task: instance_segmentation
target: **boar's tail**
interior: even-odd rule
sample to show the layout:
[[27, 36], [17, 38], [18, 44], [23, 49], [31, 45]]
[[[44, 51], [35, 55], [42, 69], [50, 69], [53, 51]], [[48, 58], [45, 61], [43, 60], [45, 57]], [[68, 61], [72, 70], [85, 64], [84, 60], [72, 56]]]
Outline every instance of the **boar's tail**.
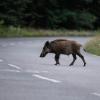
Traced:
[[83, 48], [83, 49], [86, 53], [86, 49]]
[[80, 46], [83, 50], [84, 51], [86, 52], [86, 50], [80, 43]]
[[86, 49], [82, 46], [81, 46], [84, 52], [85, 51], [86, 53]]

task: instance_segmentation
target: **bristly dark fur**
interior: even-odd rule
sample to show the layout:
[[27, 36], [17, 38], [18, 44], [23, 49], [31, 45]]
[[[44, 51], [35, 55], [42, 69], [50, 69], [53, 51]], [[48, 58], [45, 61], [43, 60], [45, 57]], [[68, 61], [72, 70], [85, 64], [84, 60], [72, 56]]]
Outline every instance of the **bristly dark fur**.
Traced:
[[84, 64], [85, 67], [86, 63], [84, 57], [80, 52], [80, 47], [83, 46], [79, 43], [78, 43], [75, 41], [62, 39], [58, 39], [50, 42], [47, 41], [44, 46], [41, 54], [40, 57], [44, 57], [47, 53], [54, 53], [55, 55], [56, 66], [58, 63], [59, 65], [59, 60], [60, 54], [63, 54], [68, 55], [72, 54], [73, 58], [73, 60], [70, 65], [70, 66], [74, 64], [75, 60], [77, 59], [76, 56], [77, 55], [81, 58]]

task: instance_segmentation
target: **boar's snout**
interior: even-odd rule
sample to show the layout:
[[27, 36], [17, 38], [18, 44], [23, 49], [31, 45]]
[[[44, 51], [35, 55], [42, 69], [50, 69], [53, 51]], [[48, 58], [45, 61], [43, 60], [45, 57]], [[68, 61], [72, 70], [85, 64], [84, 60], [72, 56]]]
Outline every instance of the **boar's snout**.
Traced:
[[49, 42], [50, 41], [46, 41], [46, 42], [40, 55], [40, 57], [45, 57], [49, 52], [50, 54]]
[[44, 57], [51, 51], [47, 48], [45, 48], [40, 55], [40, 57]]
[[41, 52], [40, 57], [44, 57], [46, 56], [42, 53]]

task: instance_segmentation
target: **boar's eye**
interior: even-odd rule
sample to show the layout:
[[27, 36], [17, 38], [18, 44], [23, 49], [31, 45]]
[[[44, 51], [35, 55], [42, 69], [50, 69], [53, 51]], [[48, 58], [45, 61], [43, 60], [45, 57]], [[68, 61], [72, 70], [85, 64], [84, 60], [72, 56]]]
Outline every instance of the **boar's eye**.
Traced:
[[49, 53], [50, 51], [50, 50], [47, 46], [45, 49], [45, 53]]

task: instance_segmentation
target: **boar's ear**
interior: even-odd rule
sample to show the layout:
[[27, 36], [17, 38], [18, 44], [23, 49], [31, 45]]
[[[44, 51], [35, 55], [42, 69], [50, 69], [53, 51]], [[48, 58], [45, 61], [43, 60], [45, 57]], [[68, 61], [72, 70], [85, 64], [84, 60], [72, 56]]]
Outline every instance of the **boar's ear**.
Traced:
[[49, 41], [46, 41], [45, 45], [48, 46], [49, 46]]

